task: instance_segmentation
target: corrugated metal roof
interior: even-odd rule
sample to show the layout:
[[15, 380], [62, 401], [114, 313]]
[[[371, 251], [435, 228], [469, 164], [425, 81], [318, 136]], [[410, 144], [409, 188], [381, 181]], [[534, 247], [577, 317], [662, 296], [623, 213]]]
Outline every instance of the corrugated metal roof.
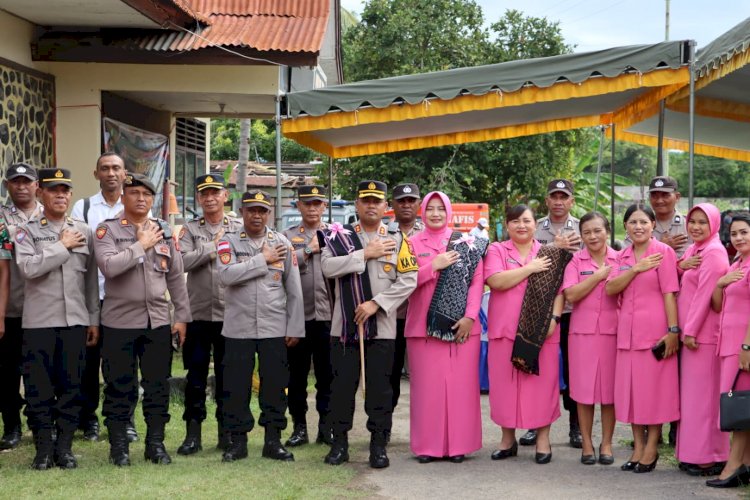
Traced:
[[190, 51], [212, 46], [247, 47], [262, 51], [307, 52], [319, 53], [327, 25], [329, 10], [329, 0], [173, 0], [175, 4], [204, 24], [194, 30], [195, 34], [179, 31], [170, 30], [125, 41], [117, 44], [145, 50], [162, 51]]

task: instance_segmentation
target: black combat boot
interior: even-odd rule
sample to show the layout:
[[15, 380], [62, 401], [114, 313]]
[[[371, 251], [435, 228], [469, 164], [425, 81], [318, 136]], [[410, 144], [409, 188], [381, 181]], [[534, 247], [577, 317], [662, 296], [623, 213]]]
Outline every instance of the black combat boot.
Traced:
[[171, 458], [167, 452], [164, 445], [164, 433], [165, 424], [147, 424], [146, 445], [144, 453], [144, 458], [149, 461], [155, 464], [162, 464], [166, 465], [171, 463]]
[[304, 445], [309, 443], [309, 439], [307, 430], [307, 426], [304, 424], [295, 424], [292, 434], [286, 442], [284, 446], [291, 447], [296, 447]]
[[283, 447], [280, 440], [280, 430], [272, 427], [266, 427], [265, 430], [264, 444], [262, 452], [262, 456], [265, 458], [284, 461], [294, 461], [294, 455]]
[[324, 463], [331, 465], [340, 465], [345, 462], [349, 462], [348, 445], [348, 437], [346, 432], [340, 433], [334, 431], [333, 436], [333, 443], [329, 452], [324, 459]]
[[247, 433], [243, 432], [239, 433], [232, 431], [229, 447], [222, 455], [222, 461], [225, 462], [235, 462], [234, 461], [247, 458], [248, 454], [247, 445]]
[[230, 448], [232, 441], [231, 436], [231, 432], [225, 429], [222, 422], [218, 422], [218, 434], [217, 449], [222, 451], [226, 451]]
[[177, 453], [185, 456], [194, 454], [202, 450], [201, 437], [201, 422], [193, 420], [191, 420], [186, 423], [187, 434], [186, 432], [186, 437], [181, 446], [178, 448]]
[[34, 432], [34, 442], [36, 449], [36, 454], [31, 465], [32, 468], [38, 470], [48, 470], [54, 467], [53, 456], [54, 443], [52, 439], [52, 429], [42, 429]]
[[78, 464], [75, 457], [72, 452], [72, 443], [74, 435], [74, 428], [68, 428], [58, 427], [57, 438], [54, 449], [54, 463], [59, 467], [65, 469], [76, 469]]
[[4, 429], [4, 433], [0, 439], [0, 450], [8, 450], [17, 448], [21, 442], [22, 430], [21, 425], [20, 414], [15, 411], [3, 413]]
[[110, 454], [109, 459], [111, 463], [119, 467], [127, 466], [131, 465], [129, 457], [129, 441], [127, 435], [125, 422], [112, 422], [107, 424], [109, 437], [110, 449]]
[[387, 468], [389, 465], [389, 460], [386, 451], [386, 442], [387, 440], [385, 432], [373, 432], [371, 435], [370, 448], [369, 463], [371, 467], [376, 469]]

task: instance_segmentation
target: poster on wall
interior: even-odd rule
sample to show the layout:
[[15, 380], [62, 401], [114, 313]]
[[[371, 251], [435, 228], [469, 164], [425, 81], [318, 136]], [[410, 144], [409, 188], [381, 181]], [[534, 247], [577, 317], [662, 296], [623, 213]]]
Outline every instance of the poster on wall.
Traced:
[[163, 188], [167, 172], [169, 148], [167, 136], [142, 129], [105, 117], [104, 122], [104, 143], [106, 151], [114, 151], [124, 159], [127, 170], [147, 175], [158, 189], [151, 212], [156, 216], [161, 216], [163, 200]]

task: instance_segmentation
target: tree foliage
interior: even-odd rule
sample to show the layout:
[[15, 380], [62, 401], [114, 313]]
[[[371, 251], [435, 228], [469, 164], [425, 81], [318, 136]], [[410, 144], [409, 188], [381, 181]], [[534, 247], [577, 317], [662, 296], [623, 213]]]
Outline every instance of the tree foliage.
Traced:
[[[238, 160], [240, 137], [240, 119], [211, 119], [211, 160]], [[250, 139], [250, 161], [271, 162], [275, 161], [275, 126], [273, 120], [252, 120]], [[281, 152], [282, 161], [293, 163], [307, 163], [321, 155], [291, 140], [282, 137]]]
[[[568, 52], [572, 49], [565, 44], [558, 24], [543, 18], [529, 17], [511, 9], [486, 29], [481, 8], [472, 0], [371, 0], [365, 5], [360, 24], [348, 30], [344, 37], [344, 71], [347, 82], [494, 63], [523, 58], [550, 56]], [[352, 196], [359, 180], [370, 178], [382, 179], [390, 185], [402, 182], [417, 182], [423, 192], [439, 188], [457, 201], [490, 203], [496, 215], [505, 205], [542, 200], [548, 179], [554, 176], [566, 176], [572, 173], [575, 155], [584, 132], [574, 131], [497, 141], [451, 146], [351, 159], [337, 164], [337, 190], [345, 197]]]

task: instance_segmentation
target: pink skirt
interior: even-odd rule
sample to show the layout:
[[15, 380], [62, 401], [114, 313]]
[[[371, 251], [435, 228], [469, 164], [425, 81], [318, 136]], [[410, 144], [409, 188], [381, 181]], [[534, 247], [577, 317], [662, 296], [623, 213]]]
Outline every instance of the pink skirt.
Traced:
[[655, 425], [680, 420], [678, 370], [676, 354], [662, 361], [656, 360], [650, 350], [631, 350], [617, 349], [615, 388], [615, 409], [616, 419], [622, 422], [641, 425]]
[[457, 345], [432, 338], [420, 337], [408, 337], [407, 342], [410, 376], [410, 439], [411, 449], [414, 454], [441, 457], [469, 454], [482, 448], [482, 432], [479, 377], [480, 335], [472, 335], [466, 343]]
[[715, 462], [726, 461], [729, 454], [729, 434], [721, 432], [719, 428], [719, 405], [720, 359], [716, 352], [716, 345], [708, 344], [698, 344], [698, 350], [682, 349], [680, 364], [680, 406], [682, 415], [678, 429], [675, 454], [679, 461], [694, 464], [705, 464]]
[[568, 348], [570, 395], [573, 400], [579, 403], [590, 405], [598, 404], [609, 405], [614, 404], [614, 396], [616, 353], [616, 335], [586, 334], [570, 334]]
[[[732, 385], [739, 370], [739, 354], [721, 357], [720, 393], [727, 393], [732, 387]], [[736, 390], [750, 390], [750, 372], [743, 372], [740, 375], [734, 388]]]
[[546, 342], [541, 349], [539, 357], [540, 375], [530, 375], [519, 371], [511, 364], [511, 355], [513, 347], [513, 340], [500, 338], [489, 341], [488, 352], [488, 363], [490, 383], [490, 397], [491, 417], [494, 422], [502, 427], [509, 428], [535, 429], [549, 425], [560, 417], [559, 368], [559, 344]]

